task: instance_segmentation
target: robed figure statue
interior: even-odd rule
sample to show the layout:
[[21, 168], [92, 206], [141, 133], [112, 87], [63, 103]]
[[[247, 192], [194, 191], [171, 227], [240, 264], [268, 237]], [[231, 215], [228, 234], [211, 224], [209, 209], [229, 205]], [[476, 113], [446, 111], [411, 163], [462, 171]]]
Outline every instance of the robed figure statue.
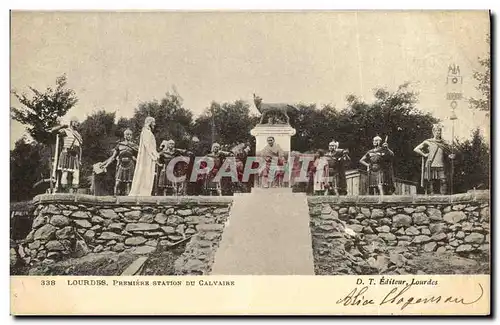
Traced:
[[152, 117], [146, 117], [143, 129], [141, 133], [139, 146], [134, 175], [129, 196], [151, 196], [153, 189], [155, 177], [155, 168], [159, 155], [156, 149], [157, 147], [155, 138], [152, 132], [155, 125], [155, 119]]

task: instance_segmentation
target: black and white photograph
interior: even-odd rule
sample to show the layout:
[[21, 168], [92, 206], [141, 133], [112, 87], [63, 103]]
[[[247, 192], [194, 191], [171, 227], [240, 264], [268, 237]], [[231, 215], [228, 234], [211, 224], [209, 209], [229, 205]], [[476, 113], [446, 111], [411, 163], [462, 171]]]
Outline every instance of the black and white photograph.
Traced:
[[34, 11], [12, 10], [10, 14], [10, 276], [257, 276], [383, 276], [387, 281], [396, 276], [490, 275], [490, 110], [491, 57], [490, 14], [487, 10], [455, 11], [182, 11]]

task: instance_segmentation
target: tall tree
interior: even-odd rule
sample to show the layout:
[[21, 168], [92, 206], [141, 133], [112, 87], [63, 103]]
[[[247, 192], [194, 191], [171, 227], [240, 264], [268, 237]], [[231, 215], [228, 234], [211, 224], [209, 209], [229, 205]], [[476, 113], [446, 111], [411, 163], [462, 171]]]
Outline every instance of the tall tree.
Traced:
[[155, 118], [156, 126], [154, 132], [158, 145], [164, 140], [173, 139], [178, 146], [185, 146], [189, 145], [192, 133], [192, 115], [191, 111], [183, 107], [183, 100], [175, 91], [171, 93], [167, 92], [164, 98], [157, 102], [157, 100], [141, 103], [135, 111], [130, 124], [133, 128], [134, 134], [139, 135], [142, 129], [146, 117], [150, 116]]
[[[481, 67], [481, 70], [474, 71], [473, 77], [478, 83], [476, 89], [480, 92], [481, 96], [480, 98], [476, 98], [470, 97], [469, 102], [470, 107], [482, 111], [490, 111], [491, 82], [491, 64], [490, 55], [486, 55], [488, 56], [478, 58], [479, 63]], [[486, 38], [487, 43], [490, 44], [490, 35], [488, 34]]]
[[40, 91], [32, 87], [29, 87], [32, 93], [31, 97], [24, 93], [20, 93], [12, 89], [12, 93], [24, 107], [20, 108], [11, 107], [12, 118], [26, 126], [29, 133], [37, 142], [47, 144], [53, 143], [55, 139], [49, 130], [60, 123], [58, 119], [63, 116], [76, 104], [78, 100], [73, 90], [66, 88], [67, 80], [65, 74], [56, 79], [56, 88], [49, 87], [44, 91]]

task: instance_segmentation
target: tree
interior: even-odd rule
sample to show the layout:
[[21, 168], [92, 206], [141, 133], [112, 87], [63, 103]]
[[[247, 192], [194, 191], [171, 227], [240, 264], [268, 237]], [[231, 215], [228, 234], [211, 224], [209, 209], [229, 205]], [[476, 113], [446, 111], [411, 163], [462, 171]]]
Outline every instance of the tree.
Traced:
[[[80, 187], [90, 187], [89, 178], [92, 174], [92, 168], [93, 164], [103, 161], [110, 157], [113, 149], [121, 137], [117, 136], [116, 132], [115, 117], [115, 112], [107, 112], [104, 110], [99, 110], [86, 118], [80, 125], [79, 130], [83, 140], [82, 153], [82, 162], [80, 182]], [[111, 189], [112, 188], [114, 173], [108, 171], [109, 179], [107, 182]]]
[[44, 191], [33, 187], [34, 184], [39, 180], [47, 176], [47, 168], [43, 162], [45, 161], [44, 156], [47, 148], [45, 145], [34, 142], [35, 141], [29, 142], [24, 138], [19, 139], [21, 140], [16, 141], [14, 149], [10, 153], [10, 191], [11, 201], [14, 202], [22, 201], [31, 199], [34, 195], [39, 194]]
[[[238, 100], [233, 103], [222, 103], [212, 102], [210, 108], [207, 108], [196, 120], [194, 124], [193, 131], [200, 140], [206, 150], [209, 150], [212, 142], [212, 140], [223, 145], [231, 145], [243, 142], [251, 142], [254, 138], [250, 135], [250, 131], [257, 123], [257, 117], [250, 114], [250, 105], [242, 100]], [[214, 139], [212, 139], [212, 123], [214, 123]]]
[[160, 101], [155, 100], [148, 102], [141, 103], [135, 111], [134, 115], [130, 121], [130, 125], [135, 134], [139, 135], [142, 129], [146, 117], [150, 116], [155, 118], [156, 126], [154, 132], [158, 146], [164, 140], [173, 139], [177, 146], [185, 146], [189, 145], [192, 133], [192, 112], [183, 107], [183, 99], [175, 92], [171, 93], [167, 92], [164, 98]]
[[[469, 97], [469, 104], [471, 108], [476, 109], [480, 111], [490, 111], [491, 80], [491, 61], [489, 55], [478, 59], [479, 63], [483, 70], [478, 71], [474, 71], [473, 77], [478, 83], [476, 89], [481, 93], [481, 98], [477, 98]], [[490, 38], [488, 33], [486, 41], [490, 45]]]
[[29, 86], [29, 88], [33, 94], [31, 98], [26, 94], [12, 90], [12, 93], [24, 107], [20, 108], [11, 107], [12, 117], [15, 120], [27, 126], [27, 130], [34, 140], [40, 143], [49, 144], [54, 143], [55, 137], [48, 131], [59, 124], [58, 119], [66, 114], [78, 101], [74, 91], [66, 88], [67, 81], [65, 74], [56, 79], [56, 90], [49, 87], [43, 92]]
[[454, 170], [454, 192], [465, 192], [473, 188], [481, 189], [485, 189], [489, 188], [490, 180], [490, 152], [489, 147], [482, 136], [479, 129], [475, 129], [472, 133], [471, 139], [462, 142], [458, 141], [455, 142], [457, 157]]

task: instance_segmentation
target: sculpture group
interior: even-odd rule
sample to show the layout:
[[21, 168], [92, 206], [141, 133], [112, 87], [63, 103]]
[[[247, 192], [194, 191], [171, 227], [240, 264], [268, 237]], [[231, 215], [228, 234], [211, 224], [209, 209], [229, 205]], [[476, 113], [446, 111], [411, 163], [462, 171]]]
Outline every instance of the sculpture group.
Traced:
[[[158, 148], [154, 134], [155, 122], [154, 117], [146, 117], [141, 133], [139, 144], [133, 143], [133, 130], [125, 129], [123, 136], [123, 140], [117, 143], [108, 159], [94, 164], [94, 176], [105, 174], [112, 163], [116, 163], [114, 195], [146, 196], [155, 195], [229, 195], [235, 192], [249, 192], [252, 185], [263, 188], [284, 186], [291, 181], [291, 175], [300, 176], [298, 181], [306, 181], [312, 184], [312, 195], [347, 195], [346, 168], [351, 162], [348, 149], [341, 148], [338, 141], [332, 140], [326, 150], [319, 150], [311, 157], [299, 154], [295, 155], [282, 149], [273, 136], [268, 136], [266, 145], [262, 149], [257, 151], [255, 157], [249, 157], [250, 143], [236, 144], [226, 150], [218, 143], [213, 143], [210, 151], [200, 158], [188, 149], [177, 148], [174, 140], [163, 140]], [[420, 184], [425, 190], [425, 194], [448, 194], [452, 170], [452, 161], [455, 157], [450, 146], [442, 138], [442, 126], [436, 123], [432, 129], [433, 137], [425, 140], [413, 149], [422, 159]], [[53, 167], [53, 175], [56, 180], [55, 192], [74, 192], [79, 183], [83, 139], [76, 129], [77, 125], [76, 119], [72, 119], [70, 123], [53, 129], [57, 134], [56, 157]], [[388, 146], [388, 136], [384, 140], [378, 135], [373, 138], [373, 147], [362, 156], [358, 163], [366, 167], [368, 195], [389, 195], [395, 192], [393, 163], [395, 154]], [[260, 126], [268, 118], [268, 124], [289, 124], [290, 119], [287, 113], [297, 108], [287, 104], [263, 104], [262, 99], [254, 94], [255, 105], [262, 114]], [[97, 185], [94, 183], [94, 191], [97, 195]], [[297, 166], [297, 159], [302, 163]]]

